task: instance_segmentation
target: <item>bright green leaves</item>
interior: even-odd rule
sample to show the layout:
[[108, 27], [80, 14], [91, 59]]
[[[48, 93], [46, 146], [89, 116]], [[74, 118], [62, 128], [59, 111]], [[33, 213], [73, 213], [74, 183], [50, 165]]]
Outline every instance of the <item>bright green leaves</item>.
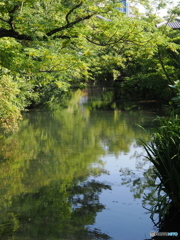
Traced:
[[17, 123], [18, 121], [21, 117], [20, 110], [16, 105], [16, 96], [18, 95], [19, 91], [17, 84], [14, 83], [11, 76], [7, 73], [7, 70], [5, 70], [1, 69], [0, 80], [0, 125], [2, 125], [5, 129], [10, 130], [14, 129], [13, 130], [17, 128]]
[[9, 69], [13, 69], [15, 64], [16, 66], [17, 64], [16, 60], [19, 56], [20, 58], [21, 45], [14, 40], [15, 39], [7, 38], [0, 38], [0, 65]]

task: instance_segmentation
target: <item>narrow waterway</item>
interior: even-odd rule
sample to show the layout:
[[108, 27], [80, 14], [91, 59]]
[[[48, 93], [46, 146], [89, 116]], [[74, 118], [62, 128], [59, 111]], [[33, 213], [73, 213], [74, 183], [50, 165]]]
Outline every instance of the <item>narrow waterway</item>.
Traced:
[[[149, 142], [149, 127], [155, 114], [150, 112], [136, 111], [103, 111], [93, 110], [80, 104], [81, 97], [78, 93], [69, 103], [68, 108], [64, 109], [58, 109], [52, 112], [38, 111], [33, 111], [25, 114], [18, 132], [1, 137], [0, 142], [1, 151], [0, 160], [0, 239], [17, 240], [71, 240], [109, 239], [120, 240], [141, 240], [150, 238], [149, 234], [153, 229], [153, 224], [147, 211], [142, 205], [146, 203], [143, 195], [154, 186], [147, 186], [148, 177], [151, 173], [151, 165], [145, 158], [141, 140]], [[144, 127], [147, 131], [138, 126]]]

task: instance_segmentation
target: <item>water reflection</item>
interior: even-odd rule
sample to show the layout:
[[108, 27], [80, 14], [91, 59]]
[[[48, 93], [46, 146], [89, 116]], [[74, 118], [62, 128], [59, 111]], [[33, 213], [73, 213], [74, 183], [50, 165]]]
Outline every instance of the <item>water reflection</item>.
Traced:
[[[180, 219], [179, 210], [174, 207], [169, 207], [168, 198], [164, 198], [164, 192], [157, 190], [157, 185], [158, 187], [159, 180], [155, 174], [154, 166], [151, 165], [146, 169], [139, 171], [132, 172], [129, 168], [121, 168], [120, 172], [122, 179], [122, 185], [128, 186], [133, 195], [134, 199], [142, 199], [142, 205], [147, 211], [154, 225], [153, 234], [154, 232], [154, 238], [149, 238], [146, 240], [158, 240], [163, 239], [161, 240], [175, 239], [180, 240]], [[168, 208], [166, 214], [163, 213], [162, 208]]]
[[109, 239], [110, 237], [97, 230], [90, 231], [85, 226], [94, 223], [97, 212], [101, 211], [105, 207], [99, 203], [99, 199], [98, 195], [102, 190], [111, 188], [107, 185], [93, 181], [84, 183], [78, 186], [77, 182], [66, 188], [66, 191], [62, 191], [61, 182], [59, 181], [55, 181], [47, 186], [42, 187], [36, 192], [27, 193], [18, 195], [12, 198], [12, 202], [8, 209], [8, 213], [13, 214], [13, 219], [6, 220], [7, 227], [14, 225], [16, 233], [11, 239], [84, 239], [94, 239], [94, 236], [98, 236], [98, 239]]
[[[144, 209], [146, 209], [154, 225], [154, 229], [152, 232], [154, 233], [154, 237], [147, 240], [153, 239], [158, 240], [160, 239], [165, 240], [169, 240], [171, 235], [175, 237], [171, 239], [180, 239], [180, 219], [179, 210], [171, 205], [169, 209], [170, 202], [163, 191], [157, 190], [157, 187], [160, 181], [155, 173], [155, 169], [154, 166], [146, 161], [139, 163], [137, 161], [136, 171], [132, 171], [132, 168], [120, 168], [121, 182], [122, 186], [128, 186], [133, 195], [134, 199], [142, 199], [142, 205]], [[164, 209], [164, 208], [167, 208], [166, 214], [160, 209]]]
[[[79, 100], [81, 96], [81, 92], [77, 92], [68, 104], [68, 108], [64, 110], [60, 109], [53, 112], [29, 112], [21, 124], [19, 132], [9, 135], [1, 136], [0, 141], [1, 152], [0, 159], [0, 212], [1, 216], [0, 223], [0, 231], [1, 239], [54, 239], [89, 239], [110, 239], [110, 235], [93, 226], [97, 220], [97, 214], [103, 210], [105, 206], [100, 199], [101, 191], [105, 192], [110, 191], [111, 187], [106, 181], [112, 166], [108, 168], [106, 162], [103, 158], [110, 155], [114, 160], [123, 154], [125, 155], [129, 153], [132, 145], [141, 146], [140, 138], [147, 142], [149, 137], [148, 133], [142, 131], [136, 124], [146, 125], [149, 117], [143, 113], [112, 111], [114, 112], [102, 111], [91, 111], [87, 108], [79, 107]], [[96, 179], [102, 175], [105, 179]]]

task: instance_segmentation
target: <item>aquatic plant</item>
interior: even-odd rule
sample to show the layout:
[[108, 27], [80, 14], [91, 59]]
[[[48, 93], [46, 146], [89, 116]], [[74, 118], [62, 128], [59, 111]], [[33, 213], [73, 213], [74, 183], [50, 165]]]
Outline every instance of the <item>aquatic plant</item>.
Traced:
[[162, 218], [167, 213], [169, 208], [173, 206], [180, 212], [180, 115], [173, 115], [167, 118], [159, 118], [160, 127], [158, 128], [156, 132], [152, 134], [152, 139], [150, 143], [146, 144], [144, 142], [144, 147], [146, 151], [147, 155], [147, 159], [151, 161], [154, 166], [154, 171], [159, 181], [157, 188], [157, 195], [158, 193], [157, 203], [153, 206], [151, 210], [152, 216], [157, 212]]

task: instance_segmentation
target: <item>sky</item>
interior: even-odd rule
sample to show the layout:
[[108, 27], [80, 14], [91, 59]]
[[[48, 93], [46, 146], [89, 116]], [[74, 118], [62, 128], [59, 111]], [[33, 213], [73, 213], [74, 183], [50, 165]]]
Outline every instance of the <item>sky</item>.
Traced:
[[[179, 2], [180, 5], [180, 1], [178, 0], [174, 0], [172, 1], [173, 3], [167, 7], [170, 7], [168, 8], [176, 6]], [[159, 13], [161, 17], [162, 15], [162, 17], [167, 15], [167, 9], [163, 9], [165, 10], [161, 10]]]
[[[157, 12], [156, 14], [162, 17], [166, 16], [167, 14], [168, 9], [173, 7], [177, 5], [179, 3], [180, 5], [180, 0], [172, 0], [172, 3], [167, 6], [167, 8]], [[140, 11], [144, 12], [142, 11], [144, 11], [142, 6], [141, 8], [140, 6]]]

